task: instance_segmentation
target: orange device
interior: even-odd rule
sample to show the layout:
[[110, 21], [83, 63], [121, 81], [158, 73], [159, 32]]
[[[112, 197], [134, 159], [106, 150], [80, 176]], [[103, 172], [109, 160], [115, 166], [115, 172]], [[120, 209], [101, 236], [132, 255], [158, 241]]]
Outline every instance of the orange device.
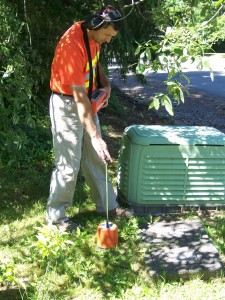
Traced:
[[102, 249], [106, 249], [114, 247], [118, 245], [118, 228], [116, 224], [109, 222], [103, 222], [105, 223], [101, 223], [98, 227], [97, 234], [97, 246]]
[[92, 111], [94, 115], [104, 106], [106, 97], [107, 97], [107, 93], [98, 89], [97, 89], [93, 91], [92, 94], [91, 102], [92, 106]]
[[114, 247], [118, 245], [118, 229], [117, 225], [111, 222], [109, 222], [108, 203], [108, 179], [107, 162], [105, 167], [106, 175], [106, 222], [102, 223], [98, 226], [97, 235], [97, 245], [99, 249], [104, 249], [102, 250], [108, 249]]

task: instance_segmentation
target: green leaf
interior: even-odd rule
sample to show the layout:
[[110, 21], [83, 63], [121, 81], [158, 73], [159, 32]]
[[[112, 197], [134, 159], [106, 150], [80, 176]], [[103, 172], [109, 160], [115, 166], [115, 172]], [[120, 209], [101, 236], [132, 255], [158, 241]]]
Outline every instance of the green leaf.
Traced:
[[184, 95], [182, 89], [179, 87], [177, 87], [179, 93], [179, 97], [182, 102], [184, 103]]
[[216, 7], [220, 6], [224, 1], [225, 0], [221, 0], [217, 1], [215, 5], [216, 5]]
[[202, 57], [197, 56], [195, 60], [196, 67], [198, 70], [202, 70], [203, 66]]
[[148, 60], [151, 60], [152, 56], [151, 58], [151, 52], [149, 48], [146, 50], [146, 56]]
[[142, 47], [143, 46], [139, 45], [138, 46], [135, 52], [135, 55], [138, 55], [139, 54]]
[[171, 100], [170, 99], [168, 96], [165, 96], [165, 99], [164, 104], [165, 108], [170, 115], [173, 116], [174, 114]]
[[154, 45], [151, 47], [153, 51], [157, 51], [158, 49], [159, 48], [155, 45]]
[[188, 56], [182, 56], [180, 59], [182, 63], [189, 61], [188, 60]]
[[173, 86], [178, 85], [176, 83], [172, 81], [169, 81], [165, 83], [169, 86]]
[[141, 53], [140, 56], [141, 59], [145, 58], [145, 51]]
[[210, 62], [208, 61], [204, 61], [203, 65], [204, 65], [205, 68], [210, 69], [211, 69]]
[[158, 98], [156, 97], [154, 97], [150, 105], [149, 104], [149, 109], [155, 108], [157, 111], [159, 109], [160, 103]]
[[170, 79], [175, 76], [177, 72], [176, 71], [174, 68], [172, 68], [169, 73], [168, 75], [168, 79]]
[[138, 74], [142, 74], [145, 70], [145, 65], [140, 63], [139, 62], [136, 68], [136, 73]]
[[65, 244], [75, 245], [74, 244], [74, 242], [70, 240], [65, 240]]
[[175, 47], [173, 51], [175, 51], [173, 52], [179, 56], [182, 56], [183, 54], [183, 49], [179, 47]]
[[46, 244], [47, 243], [46, 239], [43, 234], [39, 233], [38, 235], [38, 239], [41, 243]]
[[13, 114], [12, 121], [13, 119], [13, 124], [18, 124], [20, 120], [20, 116], [16, 114]]
[[79, 227], [77, 227], [76, 231], [76, 235], [79, 236], [81, 235], [81, 231]]

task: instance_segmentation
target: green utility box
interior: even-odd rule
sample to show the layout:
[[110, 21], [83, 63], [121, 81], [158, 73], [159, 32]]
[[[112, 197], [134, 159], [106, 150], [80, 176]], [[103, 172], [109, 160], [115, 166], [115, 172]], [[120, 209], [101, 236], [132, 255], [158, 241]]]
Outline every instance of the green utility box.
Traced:
[[134, 125], [126, 128], [124, 132], [119, 156], [117, 185], [118, 189], [118, 195], [120, 202], [127, 205], [135, 210], [136, 214], [142, 215], [153, 214], [178, 211], [177, 210], [186, 206], [191, 207], [216, 207], [225, 205], [225, 134], [211, 127], [185, 126], [164, 126], [156, 125], [150, 126], [138, 125]]

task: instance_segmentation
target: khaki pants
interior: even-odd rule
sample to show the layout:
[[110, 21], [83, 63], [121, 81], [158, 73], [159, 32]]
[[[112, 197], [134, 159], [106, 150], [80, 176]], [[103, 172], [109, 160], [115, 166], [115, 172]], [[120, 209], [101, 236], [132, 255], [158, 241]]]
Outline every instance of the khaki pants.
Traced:
[[[50, 112], [53, 140], [53, 145], [55, 153], [55, 168], [52, 174], [50, 188], [50, 195], [48, 200], [46, 216], [47, 222], [56, 223], [68, 219], [66, 215], [66, 208], [72, 205], [75, 188], [77, 179], [77, 175], [81, 166], [86, 181], [90, 188], [92, 198], [96, 206], [96, 212], [104, 212], [106, 208], [105, 205], [106, 196], [105, 185], [105, 165], [99, 158], [96, 152], [92, 146], [91, 141], [89, 136], [83, 127], [78, 116], [76, 104], [74, 101], [73, 97], [61, 96], [52, 93], [50, 100]], [[109, 210], [115, 209], [118, 205], [116, 200], [116, 196], [111, 183], [108, 184], [109, 200]], [[94, 121], [100, 133], [100, 128], [98, 116], [94, 116]]]

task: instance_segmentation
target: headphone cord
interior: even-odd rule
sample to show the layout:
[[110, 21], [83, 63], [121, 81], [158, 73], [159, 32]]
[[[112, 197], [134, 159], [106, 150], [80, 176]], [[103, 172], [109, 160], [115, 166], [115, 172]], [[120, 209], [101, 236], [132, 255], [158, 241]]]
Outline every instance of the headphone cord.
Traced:
[[135, 0], [132, 0], [132, 4], [131, 2], [132, 7], [128, 14], [120, 18], [116, 19], [110, 22], [114, 22], [121, 21], [126, 18], [131, 14], [134, 9], [135, 2], [133, 1]]

